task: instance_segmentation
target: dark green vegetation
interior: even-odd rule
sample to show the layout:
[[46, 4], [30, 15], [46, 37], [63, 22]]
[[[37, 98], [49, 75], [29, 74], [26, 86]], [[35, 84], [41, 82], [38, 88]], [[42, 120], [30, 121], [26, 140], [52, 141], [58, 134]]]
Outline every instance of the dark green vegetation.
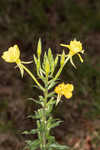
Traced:
[[[66, 82], [70, 82], [75, 85], [75, 89], [73, 98], [69, 102], [64, 98], [55, 111], [54, 109], [54, 115], [59, 118], [60, 117], [64, 122], [60, 127], [53, 131], [53, 134], [55, 134], [56, 138], [59, 143], [68, 144], [72, 147], [78, 142], [69, 142], [72, 141], [79, 141], [84, 147], [84, 142], [87, 142], [87, 136], [89, 136], [92, 143], [96, 146], [100, 146], [99, 141], [100, 141], [99, 136], [100, 129], [99, 125], [100, 113], [100, 63], [99, 59], [100, 55], [100, 0], [86, 0], [40, 0], [0, 0], [0, 54], [10, 46], [16, 43], [18, 44], [21, 50], [21, 56], [23, 60], [33, 60], [33, 53], [36, 53], [36, 47], [39, 36], [43, 41], [44, 49], [51, 47], [54, 54], [57, 52], [62, 53], [62, 48], [60, 47], [60, 43], [68, 43], [75, 38], [83, 43], [83, 48], [85, 49], [84, 62], [82, 65], [76, 55], [73, 59], [77, 67], [77, 71], [72, 67], [70, 62], [63, 71], [63, 75], [61, 75], [62, 80]], [[39, 107], [26, 99], [30, 97], [37, 98], [37, 90], [33, 86], [32, 80], [25, 75], [23, 79], [20, 79], [20, 73], [18, 73], [18, 69], [13, 69], [15, 65], [8, 64], [1, 60], [0, 67], [0, 134], [0, 150], [14, 150], [12, 149], [18, 150], [22, 149], [25, 139], [30, 138], [19, 134], [23, 131], [30, 129], [34, 126], [35, 128], [35, 121], [33, 120], [27, 119], [27, 115], [31, 114]], [[66, 53], [68, 52], [66, 48]], [[31, 139], [34, 137], [30, 137]]]

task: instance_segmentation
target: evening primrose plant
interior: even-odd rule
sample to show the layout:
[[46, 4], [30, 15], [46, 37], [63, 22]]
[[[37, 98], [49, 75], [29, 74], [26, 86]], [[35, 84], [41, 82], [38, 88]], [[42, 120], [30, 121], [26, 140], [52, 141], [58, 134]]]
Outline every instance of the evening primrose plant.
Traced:
[[[52, 117], [52, 112], [53, 108], [57, 106], [61, 100], [62, 95], [63, 97], [64, 95], [66, 99], [70, 99], [72, 96], [74, 88], [74, 85], [69, 83], [65, 84], [64, 82], [58, 84], [58, 80], [61, 73], [64, 67], [69, 60], [70, 60], [71, 64], [76, 68], [75, 64], [73, 63], [72, 58], [74, 55], [78, 55], [82, 63], [84, 61], [80, 55], [80, 53], [84, 54], [84, 50], [82, 48], [82, 43], [79, 41], [75, 40], [71, 41], [69, 45], [61, 44], [61, 46], [66, 47], [69, 49], [69, 53], [67, 55], [64, 50], [63, 50], [62, 54], [56, 54], [55, 59], [54, 57], [50, 48], [49, 48], [47, 52], [44, 53], [42, 60], [41, 59], [42, 47], [41, 43], [41, 39], [39, 39], [37, 47], [37, 55], [34, 54], [33, 57], [36, 68], [37, 78], [36, 78], [32, 72], [24, 65], [33, 62], [25, 62], [20, 59], [20, 51], [18, 45], [14, 45], [14, 46], [9, 48], [8, 51], [3, 52], [2, 58], [7, 62], [10, 63], [16, 63], [17, 67], [21, 70], [20, 71], [22, 78], [24, 74], [24, 71], [26, 71], [36, 85], [42, 92], [42, 93], [37, 100], [33, 99], [32, 100], [37, 103], [41, 106], [35, 113], [35, 115], [30, 116], [31, 118], [36, 119], [37, 123], [37, 128], [29, 131], [24, 131], [23, 134], [37, 134], [37, 139], [33, 141], [31, 140], [27, 140], [26, 143], [27, 143], [25, 148], [31, 150], [39, 149], [42, 150], [59, 150], [68, 149], [68, 147], [64, 145], [61, 145], [56, 142], [55, 137], [51, 135], [51, 130], [57, 126], [61, 123], [61, 121]], [[41, 79], [41, 84], [37, 79], [38, 78]], [[58, 68], [57, 73], [56, 71], [56, 67]]]

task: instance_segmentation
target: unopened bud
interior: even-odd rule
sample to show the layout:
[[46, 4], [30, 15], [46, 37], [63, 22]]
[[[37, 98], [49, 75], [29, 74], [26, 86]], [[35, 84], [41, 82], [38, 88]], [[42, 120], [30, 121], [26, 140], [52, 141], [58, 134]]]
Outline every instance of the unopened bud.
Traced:
[[37, 53], [39, 59], [41, 54], [42, 48], [41, 39], [39, 38], [38, 44], [37, 47]]
[[64, 50], [61, 56], [61, 61], [60, 62], [61, 66], [63, 66], [65, 61], [65, 53]]

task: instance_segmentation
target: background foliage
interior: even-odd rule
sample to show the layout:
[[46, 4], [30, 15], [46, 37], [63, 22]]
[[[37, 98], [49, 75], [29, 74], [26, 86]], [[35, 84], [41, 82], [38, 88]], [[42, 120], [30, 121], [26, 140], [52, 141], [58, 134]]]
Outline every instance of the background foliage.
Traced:
[[[59, 46], [61, 42], [67, 43], [74, 38], [81, 41], [85, 50], [84, 60], [84, 64], [79, 64], [76, 62], [79, 62], [75, 56], [74, 60], [77, 65], [77, 70], [73, 69], [73, 68], [69, 63], [63, 71], [61, 78], [62, 81], [73, 83], [75, 86], [75, 90], [73, 98], [69, 101], [63, 100], [62, 101], [54, 112], [53, 111], [55, 117], [60, 117], [64, 122], [60, 127], [56, 128], [53, 132], [56, 138], [59, 143], [63, 143], [69, 145], [73, 150], [78, 142], [80, 150], [80, 145], [82, 145], [83, 149], [89, 140], [92, 142], [92, 146], [96, 149], [100, 146], [99, 142], [100, 140], [99, 134], [100, 128], [99, 126], [100, 118], [100, 63], [99, 59], [100, 53], [100, 0], [61, 0], [47, 0], [49, 1], [41, 0], [0, 0], [0, 54], [10, 46], [16, 43], [20, 47], [23, 60], [33, 60], [33, 55], [36, 51], [37, 42], [39, 37], [41, 37], [43, 42], [43, 49], [51, 47], [54, 54], [57, 52], [62, 52], [62, 48]], [[1, 60], [0, 67], [0, 134], [0, 149], [3, 150], [13, 150], [16, 146], [15, 150], [22, 149], [24, 144], [24, 140], [30, 138], [20, 134], [25, 129], [30, 129], [36, 126], [35, 121], [27, 118], [27, 115], [31, 114], [39, 107], [26, 99], [32, 97], [37, 98], [37, 90], [33, 88], [33, 84], [30, 78], [27, 78], [26, 73], [23, 79], [20, 79], [20, 74], [17, 69], [11, 69], [15, 66], [7, 64]], [[34, 66], [30, 66], [32, 70]], [[35, 137], [30, 137], [31, 138], [36, 138]]]

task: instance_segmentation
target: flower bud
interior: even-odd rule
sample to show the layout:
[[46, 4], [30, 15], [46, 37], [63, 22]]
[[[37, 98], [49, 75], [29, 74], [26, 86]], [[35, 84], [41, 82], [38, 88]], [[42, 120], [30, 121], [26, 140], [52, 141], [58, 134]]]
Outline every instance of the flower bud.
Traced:
[[61, 58], [60, 65], [63, 66], [65, 61], [65, 53], [64, 50], [61, 56]]
[[37, 53], [39, 59], [41, 55], [41, 46], [42, 48], [41, 44], [41, 40], [40, 37], [38, 42], [37, 49]]
[[46, 75], [47, 77], [50, 71], [50, 65], [47, 57], [45, 63], [45, 69]]

